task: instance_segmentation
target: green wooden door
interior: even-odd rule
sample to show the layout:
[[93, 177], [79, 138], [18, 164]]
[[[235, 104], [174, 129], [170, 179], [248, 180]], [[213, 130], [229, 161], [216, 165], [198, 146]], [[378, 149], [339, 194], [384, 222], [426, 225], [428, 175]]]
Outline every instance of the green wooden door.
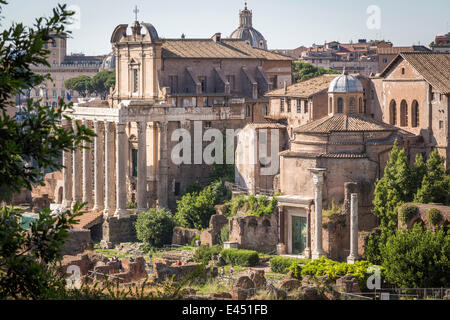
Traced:
[[307, 221], [306, 217], [294, 216], [292, 216], [292, 254], [302, 254], [304, 251], [306, 247], [307, 241]]

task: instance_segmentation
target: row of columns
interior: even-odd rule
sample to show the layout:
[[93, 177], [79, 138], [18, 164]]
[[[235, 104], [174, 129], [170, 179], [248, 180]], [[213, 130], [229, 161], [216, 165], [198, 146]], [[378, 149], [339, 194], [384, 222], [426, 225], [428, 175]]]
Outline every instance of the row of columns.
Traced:
[[[92, 159], [91, 142], [83, 141], [82, 148], [78, 148], [72, 152], [63, 152], [63, 178], [64, 182], [62, 206], [66, 208], [73, 207], [76, 203], [87, 202], [86, 209], [103, 210], [105, 215], [113, 215], [121, 218], [129, 216], [126, 206], [127, 196], [128, 148], [128, 139], [125, 129], [125, 124], [119, 123], [94, 121], [94, 130], [96, 135], [93, 139], [94, 160]], [[138, 131], [137, 188], [137, 213], [147, 210], [147, 122], [137, 122]], [[167, 208], [167, 122], [161, 122], [159, 127], [160, 161], [158, 165], [158, 206]], [[63, 125], [68, 129], [71, 125], [74, 131], [78, 131], [78, 122], [63, 120]], [[84, 120], [82, 125], [89, 127], [88, 121]], [[157, 128], [153, 126], [155, 137]]]

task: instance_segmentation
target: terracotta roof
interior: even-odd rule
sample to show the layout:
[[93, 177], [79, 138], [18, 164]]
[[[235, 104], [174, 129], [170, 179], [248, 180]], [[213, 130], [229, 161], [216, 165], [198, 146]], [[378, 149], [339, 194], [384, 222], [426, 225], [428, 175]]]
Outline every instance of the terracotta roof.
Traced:
[[398, 54], [402, 52], [414, 52], [418, 51], [423, 52], [427, 52], [431, 51], [427, 48], [423, 46], [406, 46], [402, 47], [383, 47], [377, 48], [377, 53], [380, 54], [394, 54], [392, 55]]
[[320, 153], [302, 152], [287, 150], [279, 153], [281, 156], [286, 157], [295, 157], [316, 158], [325, 158], [350, 159], [354, 159], [367, 158], [367, 155], [364, 153], [348, 153], [344, 152], [340, 153]]
[[330, 115], [302, 126], [295, 129], [295, 132], [300, 133], [321, 133], [342, 132], [355, 131], [353, 132], [368, 131], [398, 131], [397, 127], [364, 116], [359, 114], [336, 114], [334, 115]]
[[330, 82], [338, 76], [335, 74], [326, 74], [294, 84], [288, 87], [286, 93], [284, 92], [284, 88], [274, 90], [267, 93], [266, 96], [278, 97], [282, 96], [286, 96], [300, 98], [308, 98], [316, 94], [328, 89]]
[[421, 53], [415, 52], [413, 53], [402, 53], [401, 56], [409, 62], [425, 79], [428, 82], [434, 87], [444, 94], [450, 94], [450, 53]]
[[217, 58], [224, 59], [228, 58], [243, 59], [256, 59], [279, 60], [284, 60], [288, 61], [292, 60], [291, 58], [265, 50], [252, 47], [242, 40], [232, 39], [223, 39], [219, 42], [215, 42], [211, 39], [164, 39], [162, 46], [162, 54], [163, 58]]

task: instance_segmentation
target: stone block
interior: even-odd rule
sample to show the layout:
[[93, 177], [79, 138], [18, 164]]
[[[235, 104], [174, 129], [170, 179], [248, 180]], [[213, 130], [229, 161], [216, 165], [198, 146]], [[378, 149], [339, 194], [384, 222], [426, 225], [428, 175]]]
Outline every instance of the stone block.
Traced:
[[198, 235], [200, 235], [200, 231], [196, 229], [191, 229], [180, 227], [175, 227], [173, 231], [172, 242], [172, 244], [179, 245], [183, 245], [190, 244], [193, 239]]
[[69, 237], [65, 239], [63, 247], [61, 253], [63, 255], [74, 255], [82, 253], [86, 250], [92, 249], [93, 244], [91, 240], [90, 231], [83, 229], [72, 229], [68, 231]]

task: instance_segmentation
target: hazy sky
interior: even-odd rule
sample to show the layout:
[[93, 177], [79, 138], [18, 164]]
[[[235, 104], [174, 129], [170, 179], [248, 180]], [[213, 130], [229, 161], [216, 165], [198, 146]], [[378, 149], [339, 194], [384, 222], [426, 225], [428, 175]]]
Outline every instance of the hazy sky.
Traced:
[[[332, 0], [254, 0], [248, 2], [248, 6], [253, 12], [253, 26], [265, 36], [270, 49], [295, 48], [301, 45], [309, 46], [315, 43], [336, 40], [342, 42], [356, 41], [361, 38], [390, 40], [396, 45], [429, 44], [437, 34], [444, 34], [449, 31], [450, 19], [450, 0]], [[237, 0], [101, 0], [72, 0], [64, 3], [80, 8], [79, 28], [73, 30], [73, 39], [68, 40], [68, 52], [82, 52], [88, 55], [105, 54], [111, 51], [110, 38], [114, 29], [118, 24], [131, 23], [134, 19], [133, 7], [137, 4], [139, 11], [137, 20], [153, 23], [161, 37], [179, 38], [183, 32], [189, 38], [208, 38], [220, 31], [227, 38], [238, 25], [238, 9], [243, 9], [245, 1]], [[62, 1], [44, 0], [9, 0], [10, 4], [3, 8], [2, 28], [14, 21], [31, 25], [35, 17], [49, 14], [54, 6]], [[376, 5], [380, 10], [380, 29], [369, 29], [366, 24], [371, 15], [366, 12], [370, 5]]]

